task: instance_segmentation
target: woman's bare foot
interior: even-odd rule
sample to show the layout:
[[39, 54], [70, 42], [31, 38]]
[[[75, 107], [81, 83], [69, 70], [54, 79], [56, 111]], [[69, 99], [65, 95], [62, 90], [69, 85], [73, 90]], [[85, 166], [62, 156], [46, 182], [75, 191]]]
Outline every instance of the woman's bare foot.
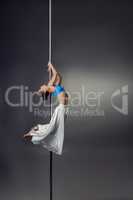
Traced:
[[32, 137], [31, 135], [24, 135], [23, 138], [24, 139], [27, 141], [31, 141]]
[[27, 133], [23, 135], [23, 138], [26, 139], [32, 138], [31, 131], [32, 133], [37, 131], [38, 130], [38, 126], [36, 126], [34, 127]]
[[29, 133], [28, 134], [24, 134], [23, 137], [24, 138], [31, 136]]
[[32, 131], [29, 131], [29, 132], [23, 135], [23, 139], [29, 140], [28, 141], [32, 139], [32, 137], [30, 133]]

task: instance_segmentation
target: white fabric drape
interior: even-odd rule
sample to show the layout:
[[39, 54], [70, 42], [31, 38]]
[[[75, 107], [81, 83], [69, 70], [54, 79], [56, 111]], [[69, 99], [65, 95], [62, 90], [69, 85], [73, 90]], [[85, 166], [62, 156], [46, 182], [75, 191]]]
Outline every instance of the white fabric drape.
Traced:
[[47, 124], [37, 124], [38, 130], [35, 131], [34, 128], [30, 131], [30, 135], [32, 135], [32, 140], [31, 140], [33, 144], [39, 144], [41, 145], [48, 150], [53, 152], [59, 155], [63, 154], [62, 153], [64, 138], [64, 123], [68, 114], [68, 107], [67, 105], [59, 104], [55, 109], [51, 119], [49, 123]]

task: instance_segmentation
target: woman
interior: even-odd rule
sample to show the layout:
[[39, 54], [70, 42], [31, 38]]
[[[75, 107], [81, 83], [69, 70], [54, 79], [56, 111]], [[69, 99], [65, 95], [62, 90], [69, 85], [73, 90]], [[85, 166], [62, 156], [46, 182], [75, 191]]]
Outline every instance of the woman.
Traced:
[[57, 154], [61, 155], [62, 153], [64, 138], [64, 122], [66, 118], [67, 114], [68, 96], [63, 86], [61, 86], [62, 78], [60, 74], [59, 74], [51, 63], [48, 63], [48, 69], [49, 73], [52, 72], [52, 76], [50, 81], [49, 81], [47, 85], [42, 85], [39, 90], [38, 93], [44, 95], [45, 95], [46, 99], [50, 92], [52, 96], [57, 96], [59, 104], [56, 108], [49, 123], [47, 124], [39, 124], [31, 129], [28, 133], [24, 135], [24, 138], [29, 139], [34, 144], [40, 144], [47, 149]]

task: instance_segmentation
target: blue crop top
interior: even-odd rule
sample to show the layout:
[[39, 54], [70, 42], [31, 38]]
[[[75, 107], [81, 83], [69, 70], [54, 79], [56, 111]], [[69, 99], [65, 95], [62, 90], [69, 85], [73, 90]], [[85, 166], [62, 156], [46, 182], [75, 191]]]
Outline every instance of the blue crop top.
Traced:
[[65, 91], [64, 87], [59, 84], [55, 86], [55, 88], [54, 92], [51, 93], [52, 96], [58, 96], [58, 94], [64, 91]]

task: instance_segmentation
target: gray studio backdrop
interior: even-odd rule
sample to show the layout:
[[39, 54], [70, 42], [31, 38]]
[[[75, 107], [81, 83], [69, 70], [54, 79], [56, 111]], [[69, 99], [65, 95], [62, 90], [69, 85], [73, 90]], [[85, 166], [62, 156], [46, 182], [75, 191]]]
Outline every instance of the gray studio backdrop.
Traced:
[[[63, 84], [71, 96], [70, 111], [65, 130], [65, 142], [62, 156], [54, 156], [53, 170], [54, 180], [54, 200], [79, 200], [83, 199], [98, 200], [116, 200], [133, 199], [132, 184], [133, 186], [132, 127], [131, 107], [133, 60], [132, 56], [133, 48], [133, 4], [126, 1], [97, 0], [89, 1], [59, 0], [57, 1], [53, 0], [52, 32], [53, 48], [53, 62], [56, 66], [63, 76]], [[34, 125], [38, 123], [47, 123], [50, 117], [46, 114], [49, 108], [43, 105], [35, 106], [38, 101], [37, 95], [32, 99], [32, 92], [38, 89], [40, 85], [48, 80], [47, 68], [48, 56], [48, 1], [4, 1], [0, 3], [1, 38], [0, 71], [0, 139], [1, 143], [0, 148], [0, 200], [49, 200], [49, 152], [42, 148], [23, 141], [21, 136]], [[27, 100], [28, 103], [23, 103]]]

